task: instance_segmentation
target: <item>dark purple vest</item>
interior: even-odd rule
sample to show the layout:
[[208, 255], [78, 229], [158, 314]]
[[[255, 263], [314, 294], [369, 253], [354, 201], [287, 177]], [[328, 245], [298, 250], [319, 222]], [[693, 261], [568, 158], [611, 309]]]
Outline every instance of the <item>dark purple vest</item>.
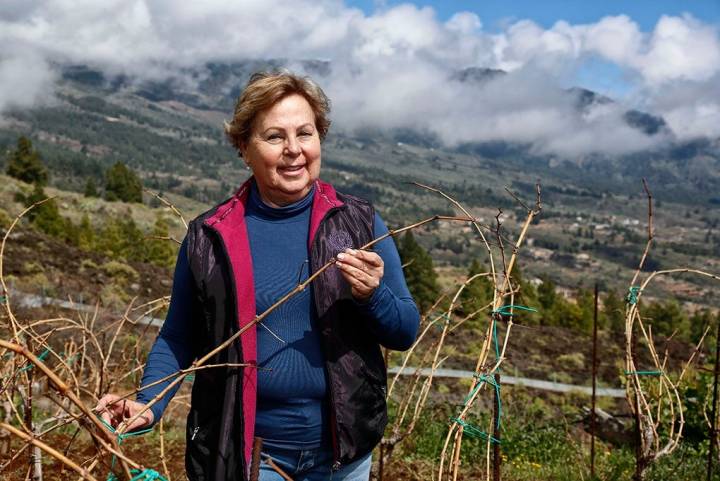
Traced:
[[[387, 420], [385, 396], [386, 388], [386, 372], [379, 345], [368, 330], [351, 296], [349, 287], [335, 267], [330, 267], [313, 282], [311, 287], [321, 329], [330, 393], [331, 431], [335, 456], [335, 468], [347, 464], [371, 451], [381, 439]], [[255, 311], [252, 263], [244, 215], [249, 186], [247, 181], [231, 199], [197, 218], [190, 224], [188, 234], [188, 255], [200, 312], [194, 313], [193, 336], [196, 357], [204, 354], [254, 319]], [[191, 407], [188, 417], [186, 463], [188, 478], [193, 481], [235, 481], [247, 479], [254, 427], [256, 403], [256, 370], [252, 368], [213, 368], [197, 372], [193, 388]], [[351, 196], [337, 194], [330, 184], [316, 181], [311, 217], [309, 248], [311, 271], [315, 271], [347, 247], [359, 247], [373, 239], [374, 210], [368, 202]], [[234, 343], [210, 360], [212, 364], [256, 362], [256, 332], [253, 326]]]

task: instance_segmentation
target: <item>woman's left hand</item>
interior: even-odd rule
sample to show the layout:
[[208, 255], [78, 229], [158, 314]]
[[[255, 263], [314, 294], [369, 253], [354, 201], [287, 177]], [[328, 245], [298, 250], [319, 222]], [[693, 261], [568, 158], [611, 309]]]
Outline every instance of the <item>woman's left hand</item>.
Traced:
[[368, 301], [372, 295], [379, 286], [384, 273], [384, 263], [381, 257], [375, 252], [352, 249], [346, 249], [344, 252], [337, 255], [337, 265], [347, 282], [350, 284], [352, 296], [357, 300], [363, 302]]

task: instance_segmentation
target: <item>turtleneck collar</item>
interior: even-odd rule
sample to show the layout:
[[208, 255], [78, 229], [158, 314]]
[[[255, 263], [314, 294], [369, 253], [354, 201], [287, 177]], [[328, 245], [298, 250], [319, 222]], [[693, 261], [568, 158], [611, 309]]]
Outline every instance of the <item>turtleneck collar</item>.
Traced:
[[254, 178], [251, 184], [246, 209], [251, 212], [260, 217], [271, 219], [285, 219], [293, 217], [305, 211], [311, 207], [315, 191], [314, 183], [309, 193], [303, 198], [293, 203], [280, 207], [273, 207], [264, 203], [261, 197]]

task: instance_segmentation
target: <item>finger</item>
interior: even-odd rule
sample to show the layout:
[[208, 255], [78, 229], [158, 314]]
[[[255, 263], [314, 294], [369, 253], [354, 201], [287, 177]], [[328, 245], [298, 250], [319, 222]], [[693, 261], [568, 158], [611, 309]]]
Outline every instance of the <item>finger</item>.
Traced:
[[[338, 264], [350, 265], [356, 268], [371, 274], [372, 276], [381, 278], [383, 274], [382, 273], [383, 268], [382, 264], [379, 266], [373, 263], [367, 262], [362, 258], [354, 254], [350, 254], [350, 250], [338, 255]], [[353, 252], [359, 252], [358, 250]]]
[[[150, 425], [154, 416], [152, 414], [150, 410], [146, 411], [131, 423], [129, 425], [127, 429], [128, 432], [138, 430]], [[139, 409], [133, 414], [137, 414], [140, 410]]]
[[352, 289], [358, 290], [366, 290], [370, 288], [353, 273], [349, 272], [349, 269], [355, 269], [355, 273], [358, 270], [349, 266], [342, 266], [341, 271], [343, 277], [350, 285]]
[[343, 253], [338, 254], [337, 259], [340, 264], [350, 265], [363, 270], [367, 270], [368, 266], [363, 260], [352, 254], [350, 248]]
[[338, 267], [342, 270], [354, 276], [356, 276], [371, 287], [375, 287], [383, 277], [384, 273], [384, 267], [379, 267], [371, 266], [366, 263], [360, 261], [356, 259], [352, 262], [342, 262], [338, 263]]
[[107, 423], [112, 425], [112, 418], [114, 417], [111, 411], [112, 404], [117, 398], [117, 396], [110, 394], [104, 396], [99, 400], [95, 410], [99, 415], [101, 419]]
[[112, 394], [106, 394], [98, 403], [98, 407], [103, 408], [110, 411], [118, 411], [118, 407], [122, 401], [122, 399], [120, 396]]
[[368, 283], [371, 281], [372, 277], [362, 266], [357, 266], [349, 264], [340, 264], [339, 267], [343, 273], [354, 278], [363, 282]]
[[108, 424], [112, 426], [112, 419], [110, 413], [106, 410], [105, 409], [99, 413], [101, 420]]
[[379, 279], [369, 273], [351, 265], [345, 264], [340, 264], [341, 271], [348, 282], [356, 281], [368, 288], [375, 289], [379, 284]]
[[106, 408], [107, 404], [113, 401], [118, 396], [111, 394], [105, 394], [104, 396], [100, 398], [96, 406], [95, 410], [100, 410]]
[[374, 290], [363, 283], [357, 279], [353, 277], [346, 278], [351, 288], [351, 292], [354, 298], [363, 300], [370, 297], [374, 291]]
[[352, 251], [356, 257], [371, 265], [375, 267], [382, 267], [384, 264], [382, 259], [376, 252], [363, 250], [357, 250], [353, 249]]

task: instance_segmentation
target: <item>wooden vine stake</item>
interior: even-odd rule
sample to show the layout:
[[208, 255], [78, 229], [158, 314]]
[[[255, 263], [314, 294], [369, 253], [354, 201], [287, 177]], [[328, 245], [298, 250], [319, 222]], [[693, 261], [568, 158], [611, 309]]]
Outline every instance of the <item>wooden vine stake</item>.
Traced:
[[[651, 248], [654, 237], [652, 195], [647, 184], [643, 178], [643, 185], [648, 201], [648, 239], [637, 269], [630, 284], [625, 313], [625, 373], [628, 378], [626, 385], [626, 398], [636, 423], [636, 469], [633, 477], [634, 481], [643, 481], [648, 467], [656, 460], [673, 452], [678, 446], [682, 437], [684, 422], [683, 402], [678, 388], [699, 350], [709, 329], [709, 325], [679, 375], [675, 379], [666, 371], [667, 361], [667, 353], [661, 358], [655, 346], [651, 325], [647, 324], [641, 315], [641, 302], [643, 293], [649, 284], [658, 276], [673, 275], [684, 273], [694, 274], [716, 280], [720, 280], [718, 276], [704, 271], [688, 268], [681, 268], [653, 271], [640, 281], [643, 267]], [[639, 335], [649, 350], [653, 366], [639, 366], [636, 352]], [[653, 396], [649, 395], [648, 388], [649, 384], [654, 384]]]
[[[492, 307], [474, 372], [476, 372], [462, 408], [451, 423], [442, 448], [438, 470], [438, 481], [449, 479], [456, 481], [459, 475], [462, 443], [467, 417], [480, 392], [488, 383], [487, 379], [492, 379], [505, 358], [505, 354], [513, 323], [512, 318], [512, 306], [508, 313], [500, 308], [512, 304], [517, 290], [512, 284], [511, 277], [519, 250], [523, 243], [532, 222], [541, 211], [541, 193], [539, 183], [536, 187], [536, 202], [533, 208], [529, 207], [514, 194], [508, 190], [510, 194], [528, 213], [516, 240], [509, 246], [512, 253], [509, 260], [506, 259], [504, 237], [501, 233], [500, 210], [496, 218], [495, 239], [499, 247], [498, 252], [494, 253], [485, 238], [478, 224], [474, 223], [488, 250], [491, 267], [494, 292]], [[491, 459], [492, 443], [497, 442], [491, 434], [485, 434], [486, 446], [485, 479], [491, 479]], [[504, 340], [500, 343], [496, 338], [497, 323], [506, 319], [507, 323]], [[495, 271], [494, 255], [500, 256], [502, 268], [502, 276]], [[493, 362], [488, 361], [495, 341], [501, 345]], [[468, 216], [473, 217], [458, 202], [441, 193]], [[497, 419], [493, 419], [493, 424], [497, 423]], [[492, 427], [489, 432], [493, 432]]]

